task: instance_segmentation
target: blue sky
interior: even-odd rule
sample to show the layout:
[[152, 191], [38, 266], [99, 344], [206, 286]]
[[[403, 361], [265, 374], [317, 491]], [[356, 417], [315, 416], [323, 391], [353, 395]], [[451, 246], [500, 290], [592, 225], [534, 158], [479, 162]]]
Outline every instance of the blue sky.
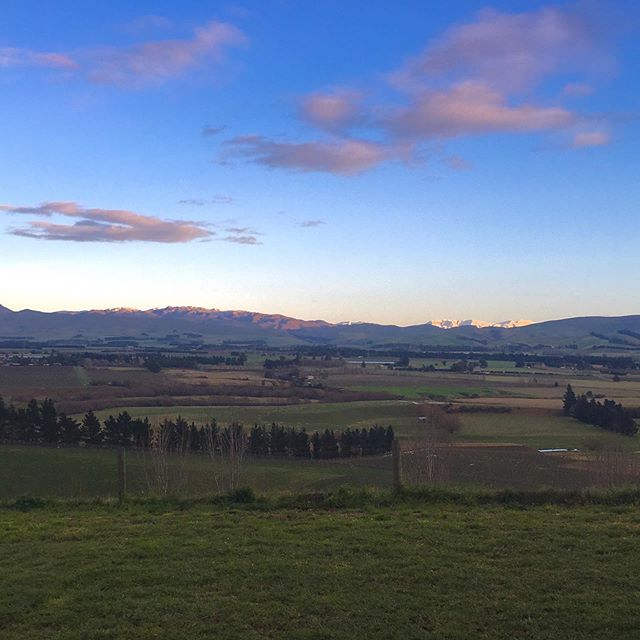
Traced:
[[67, 309], [185, 305], [278, 312], [298, 317], [410, 324], [438, 318], [529, 319], [639, 313], [638, 274], [640, 182], [638, 178], [639, 10], [634, 2], [607, 3], [435, 2], [245, 2], [93, 2], [5, 0], [0, 8], [0, 253], [0, 303], [12, 308]]

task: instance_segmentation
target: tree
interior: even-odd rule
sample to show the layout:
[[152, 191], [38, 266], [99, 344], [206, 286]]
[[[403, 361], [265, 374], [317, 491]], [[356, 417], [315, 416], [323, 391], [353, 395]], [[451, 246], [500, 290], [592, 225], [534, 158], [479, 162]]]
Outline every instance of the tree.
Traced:
[[63, 413], [61, 413], [58, 418], [58, 423], [62, 441], [66, 444], [76, 444], [80, 441], [82, 433], [81, 432], [80, 424], [75, 420]]
[[576, 395], [572, 388], [570, 384], [568, 384], [564, 395], [563, 396], [563, 411], [565, 415], [570, 415], [575, 404], [577, 400]]
[[41, 408], [41, 430], [43, 441], [50, 443], [55, 443], [59, 441], [60, 437], [60, 428], [57, 417], [57, 412], [54, 403], [52, 399], [45, 399]]
[[104, 436], [100, 422], [93, 412], [94, 411], [89, 411], [83, 419], [81, 429], [82, 439], [88, 444], [96, 445], [101, 443]]
[[37, 400], [31, 399], [28, 404], [24, 416], [24, 439], [29, 442], [35, 442], [40, 438], [41, 430], [41, 412]]

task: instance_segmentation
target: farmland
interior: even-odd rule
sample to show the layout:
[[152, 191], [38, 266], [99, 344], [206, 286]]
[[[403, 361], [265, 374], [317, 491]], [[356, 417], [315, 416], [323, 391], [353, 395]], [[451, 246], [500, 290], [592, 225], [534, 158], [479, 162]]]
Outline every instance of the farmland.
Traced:
[[[577, 392], [615, 399], [631, 407], [640, 407], [640, 376], [633, 371], [618, 381], [598, 369], [584, 371], [568, 368], [516, 368], [508, 361], [490, 361], [487, 367], [471, 373], [439, 369], [407, 370], [372, 364], [365, 367], [336, 359], [299, 359], [298, 382], [268, 372], [253, 353], [245, 366], [206, 366], [188, 369], [170, 368], [155, 373], [143, 367], [123, 364], [107, 366], [88, 360], [81, 366], [26, 366], [0, 367], [0, 395], [19, 405], [30, 397], [52, 397], [79, 421], [88, 409], [94, 409], [100, 422], [126, 411], [134, 418], [148, 418], [152, 426], [180, 417], [199, 426], [215, 420], [222, 426], [237, 422], [247, 426], [275, 423], [308, 431], [367, 429], [375, 425], [391, 425], [406, 449], [420, 445], [427, 431], [421, 418], [430, 402], [457, 416], [459, 425], [446, 441], [454, 447], [447, 474], [449, 481], [496, 486], [537, 486], [582, 487], [603, 479], [591, 469], [589, 459], [601, 457], [601, 450], [623, 451], [634, 457], [640, 449], [639, 437], [623, 437], [562, 415], [560, 409], [565, 385], [570, 383]], [[0, 497], [13, 498], [25, 494], [64, 497], [110, 496], [116, 494], [113, 453], [102, 450], [7, 446], [0, 449], [1, 472]], [[322, 490], [343, 485], [390, 487], [390, 460], [374, 458], [367, 460], [306, 461], [302, 460], [252, 460], [244, 465], [243, 482], [259, 491]], [[190, 457], [181, 481], [170, 489], [185, 495], [203, 495], [218, 490], [204, 456]], [[143, 455], [130, 453], [127, 465], [129, 495], [147, 495], [150, 491], [148, 464]], [[539, 457], [536, 450], [560, 448], [580, 451], [565, 457]], [[288, 359], [275, 352], [265, 354], [274, 361]], [[524, 449], [491, 449], [507, 445]], [[623, 476], [616, 482], [624, 482], [635, 476]], [[423, 367], [436, 359], [416, 363]]]
[[28, 511], [0, 510], [0, 526], [4, 533], [0, 541], [4, 577], [0, 586], [0, 633], [5, 640], [57, 639], [164, 638], [441, 638], [544, 639], [559, 637], [574, 639], [635, 638], [640, 622], [637, 600], [640, 556], [637, 552], [638, 511], [635, 506], [544, 506], [515, 509], [499, 505], [461, 506], [401, 501], [384, 506], [371, 505], [306, 509], [274, 505], [257, 507], [196, 505], [179, 509], [169, 504], [132, 505], [119, 509], [109, 506], [55, 506]]

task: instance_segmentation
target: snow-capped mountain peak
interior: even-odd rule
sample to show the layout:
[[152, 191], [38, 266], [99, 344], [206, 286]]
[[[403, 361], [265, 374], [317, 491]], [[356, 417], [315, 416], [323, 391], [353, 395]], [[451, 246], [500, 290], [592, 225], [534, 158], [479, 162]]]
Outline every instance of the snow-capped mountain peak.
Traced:
[[480, 328], [488, 327], [511, 328], [526, 326], [533, 323], [530, 321], [521, 319], [517, 320], [508, 320], [497, 322], [489, 322], [480, 320], [472, 319], [456, 320], [442, 319], [429, 321], [426, 323], [445, 329], [449, 329], [470, 326]]

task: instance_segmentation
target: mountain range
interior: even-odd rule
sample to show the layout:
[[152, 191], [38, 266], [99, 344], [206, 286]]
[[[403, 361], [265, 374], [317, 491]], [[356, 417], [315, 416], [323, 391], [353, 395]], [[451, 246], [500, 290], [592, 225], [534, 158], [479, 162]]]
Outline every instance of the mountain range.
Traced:
[[114, 340], [217, 343], [262, 343], [274, 346], [323, 345], [378, 347], [394, 345], [415, 346], [472, 346], [493, 349], [518, 346], [582, 349], [640, 350], [640, 315], [613, 317], [594, 316], [533, 323], [521, 320], [487, 323], [475, 320], [443, 320], [405, 327], [370, 323], [331, 323], [320, 320], [302, 320], [278, 314], [267, 314], [245, 311], [210, 309], [198, 307], [170, 307], [146, 310], [123, 308], [100, 310], [44, 312], [30, 310], [14, 311], [0, 305], [0, 341], [69, 342], [76, 344], [89, 344]]

